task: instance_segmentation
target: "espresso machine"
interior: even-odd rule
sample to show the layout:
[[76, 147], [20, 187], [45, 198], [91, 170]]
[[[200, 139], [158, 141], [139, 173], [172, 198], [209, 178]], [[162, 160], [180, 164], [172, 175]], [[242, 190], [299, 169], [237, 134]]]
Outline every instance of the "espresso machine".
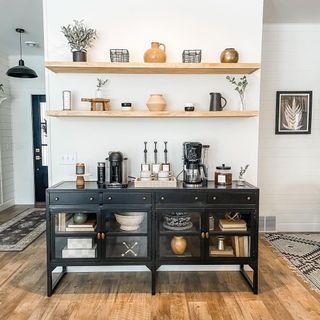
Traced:
[[[183, 159], [184, 163], [183, 168], [183, 187], [201, 187], [207, 185], [207, 170], [205, 164], [204, 166], [202, 155], [204, 146], [201, 143], [195, 142], [184, 142], [183, 145]], [[207, 148], [209, 146], [205, 146]]]
[[127, 161], [128, 160], [121, 152], [117, 151], [112, 151], [114, 152], [109, 152], [109, 155], [107, 159], [106, 157], [106, 187], [109, 188], [126, 188], [128, 185]]

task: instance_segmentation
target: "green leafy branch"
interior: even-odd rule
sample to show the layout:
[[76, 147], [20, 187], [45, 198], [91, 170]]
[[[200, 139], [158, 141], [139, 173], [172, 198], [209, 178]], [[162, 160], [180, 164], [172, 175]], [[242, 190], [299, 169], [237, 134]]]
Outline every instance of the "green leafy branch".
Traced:
[[68, 26], [63, 26], [61, 27], [61, 31], [67, 39], [72, 51], [81, 51], [86, 52], [87, 48], [91, 48], [93, 45], [93, 41], [97, 38], [97, 34], [95, 29], [87, 28], [83, 22], [83, 20], [77, 21], [79, 20], [74, 20], [74, 25], [69, 24]]
[[97, 79], [97, 88], [99, 88], [99, 89], [106, 85], [106, 84], [108, 81], [108, 79], [102, 80], [104, 79], [98, 78]]
[[227, 76], [226, 78], [229, 82], [235, 86], [235, 90], [241, 95], [239, 96], [244, 96], [246, 88], [248, 84], [248, 82], [246, 77], [245, 75], [238, 80], [234, 77]]

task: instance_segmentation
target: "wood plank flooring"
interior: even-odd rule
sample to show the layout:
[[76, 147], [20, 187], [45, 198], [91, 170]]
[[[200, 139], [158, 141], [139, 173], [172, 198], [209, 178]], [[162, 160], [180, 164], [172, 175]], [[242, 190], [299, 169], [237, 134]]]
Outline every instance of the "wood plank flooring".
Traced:
[[[156, 297], [150, 294], [150, 273], [72, 273], [66, 275], [51, 298], [46, 298], [46, 280], [45, 237], [43, 235], [22, 252], [0, 252], [0, 320], [30, 320], [47, 319], [62, 320], [66, 319], [89, 320], [93, 319], [104, 320], [160, 320], [164, 319], [185, 320], [230, 320], [247, 319], [251, 320], [264, 319], [284, 320], [291, 319], [316, 320], [320, 319], [320, 295], [310, 290], [288, 267], [285, 261], [273, 252], [263, 240], [260, 241], [260, 294], [254, 296], [238, 272], [160, 272]], [[17, 206], [0, 213], [0, 224], [26, 208]]]

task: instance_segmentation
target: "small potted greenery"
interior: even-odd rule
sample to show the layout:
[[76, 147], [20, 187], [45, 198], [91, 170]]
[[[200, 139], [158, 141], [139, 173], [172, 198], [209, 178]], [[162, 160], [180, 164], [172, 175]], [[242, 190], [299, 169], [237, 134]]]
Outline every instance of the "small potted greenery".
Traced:
[[87, 28], [83, 22], [83, 20], [77, 21], [79, 20], [74, 20], [74, 25], [69, 24], [68, 26], [62, 26], [61, 31], [67, 39], [73, 54], [73, 61], [79, 61], [83, 62], [87, 61], [87, 49], [93, 47], [93, 41], [97, 38], [96, 29]]

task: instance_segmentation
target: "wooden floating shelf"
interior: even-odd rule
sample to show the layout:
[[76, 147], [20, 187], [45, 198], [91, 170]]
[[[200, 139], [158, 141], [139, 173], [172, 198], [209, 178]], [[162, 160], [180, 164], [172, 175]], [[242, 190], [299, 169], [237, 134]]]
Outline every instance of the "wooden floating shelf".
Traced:
[[98, 117], [121, 118], [204, 118], [227, 117], [254, 117], [258, 116], [258, 111], [207, 111], [201, 112], [193, 111], [195, 112], [173, 111], [152, 112], [148, 111], [79, 111], [74, 110], [70, 111], [64, 111], [50, 110], [47, 114], [52, 117]]
[[133, 63], [90, 62], [76, 62], [54, 61], [47, 61], [45, 64], [46, 68], [56, 73], [104, 73], [127, 74], [250, 74], [260, 69], [261, 65], [257, 63]]

